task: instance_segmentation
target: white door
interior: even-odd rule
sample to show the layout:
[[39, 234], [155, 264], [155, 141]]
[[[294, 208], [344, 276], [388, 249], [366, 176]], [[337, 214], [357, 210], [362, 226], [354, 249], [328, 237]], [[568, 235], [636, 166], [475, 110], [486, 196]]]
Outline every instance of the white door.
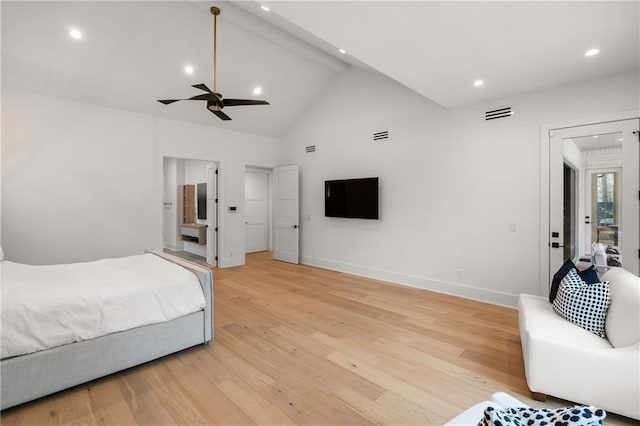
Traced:
[[269, 188], [268, 181], [269, 175], [268, 171], [246, 170], [245, 176], [245, 252], [250, 253], [268, 250], [268, 210], [269, 206], [268, 193]]
[[207, 225], [206, 238], [207, 238], [206, 249], [206, 262], [210, 265], [217, 266], [217, 205], [216, 201], [217, 195], [217, 166], [215, 163], [207, 164], [207, 192], [206, 196], [207, 212], [207, 217], [206, 221]]
[[273, 255], [274, 259], [297, 264], [298, 262], [299, 233], [299, 198], [298, 165], [273, 168], [273, 175], [274, 223], [274, 251]]
[[[619, 229], [618, 244], [622, 254], [622, 263], [624, 268], [638, 275], [639, 263], [640, 231], [640, 204], [638, 197], [640, 186], [640, 163], [638, 135], [639, 119], [632, 119], [554, 130], [550, 131], [549, 160], [549, 226], [547, 243], [549, 248], [549, 274], [550, 280], [563, 262], [563, 247], [565, 243], [563, 233], [563, 167], [568, 149], [573, 146], [580, 163], [579, 171], [580, 187], [585, 189], [579, 194], [580, 218], [592, 226], [595, 219], [590, 212], [590, 206], [586, 205], [586, 190], [589, 171], [598, 165], [610, 167], [622, 167], [622, 175], [620, 185], [621, 201], [619, 205], [615, 224]], [[587, 227], [580, 226], [581, 237], [585, 243], [583, 247], [590, 246], [591, 235], [586, 234]], [[606, 144], [601, 144], [601, 140], [607, 140]]]

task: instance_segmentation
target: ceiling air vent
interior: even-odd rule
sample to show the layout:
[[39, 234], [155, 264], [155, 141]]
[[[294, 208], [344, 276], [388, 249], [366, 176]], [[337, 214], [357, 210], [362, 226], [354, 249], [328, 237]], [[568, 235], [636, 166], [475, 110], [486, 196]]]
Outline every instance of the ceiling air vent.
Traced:
[[315, 145], [305, 146], [305, 152], [307, 153], [311, 153], [316, 151], [316, 147]]
[[512, 111], [511, 107], [507, 107], [503, 108], [490, 111], [485, 112], [485, 120], [488, 121], [496, 119], [509, 117], [513, 115], [513, 111]]
[[373, 133], [373, 141], [377, 141], [387, 139], [389, 138], [389, 131], [383, 131], [379, 132]]

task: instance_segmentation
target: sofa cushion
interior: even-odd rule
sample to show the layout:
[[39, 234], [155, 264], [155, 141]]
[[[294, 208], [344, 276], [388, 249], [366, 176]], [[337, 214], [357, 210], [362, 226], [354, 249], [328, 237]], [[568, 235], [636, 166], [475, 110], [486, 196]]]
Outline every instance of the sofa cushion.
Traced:
[[553, 305], [549, 304], [546, 298], [527, 294], [520, 294], [518, 313], [523, 352], [528, 352], [528, 339], [544, 342], [550, 342], [582, 348], [586, 351], [596, 351], [612, 349], [612, 345], [606, 340], [568, 321], [554, 312]]
[[622, 268], [612, 267], [603, 275], [602, 279], [610, 282], [611, 302], [606, 319], [605, 328], [607, 337], [613, 347], [620, 348], [632, 345], [640, 341], [640, 278], [632, 273]]
[[568, 258], [563, 264], [558, 271], [554, 274], [550, 290], [549, 297], [549, 302], [553, 303], [555, 299], [561, 282], [570, 270], [575, 268], [575, 264]]
[[611, 299], [608, 282], [600, 283], [588, 284], [583, 281], [578, 274], [577, 270], [573, 267], [563, 279], [561, 283], [556, 297], [553, 303], [554, 310], [560, 315], [569, 321], [601, 337], [605, 338], [605, 321], [607, 312]]

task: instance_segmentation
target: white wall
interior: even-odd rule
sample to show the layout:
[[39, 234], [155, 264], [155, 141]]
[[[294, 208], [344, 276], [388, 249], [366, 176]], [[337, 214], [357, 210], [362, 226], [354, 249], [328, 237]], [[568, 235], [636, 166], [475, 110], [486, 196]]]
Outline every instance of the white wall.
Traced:
[[[276, 139], [176, 121], [99, 106], [43, 96], [3, 86], [2, 101], [2, 246], [9, 260], [37, 264], [85, 261], [111, 256], [121, 256], [140, 253], [149, 248], [162, 249], [162, 203], [163, 157], [194, 158], [220, 161], [220, 195], [223, 203], [234, 203], [241, 207], [244, 196], [244, 163], [273, 167], [281, 163], [281, 143]], [[229, 266], [244, 263], [244, 237], [242, 212], [230, 215], [221, 209], [220, 226], [220, 266]]]
[[[454, 111], [447, 111], [384, 76], [357, 68], [342, 74], [326, 93], [297, 123], [284, 138], [283, 150], [285, 163], [299, 164], [301, 172], [301, 242], [302, 262], [513, 306], [520, 292], [539, 292], [540, 202], [540, 124], [638, 108], [638, 75], [629, 74], [526, 95]], [[323, 214], [323, 180], [361, 177], [380, 176], [380, 221], [325, 218]], [[512, 106], [516, 115], [503, 120], [484, 122], [484, 112], [504, 106]], [[389, 129], [391, 139], [373, 143], [372, 132]], [[317, 145], [316, 153], [304, 154], [306, 145]], [[512, 222], [517, 232], [510, 232]]]

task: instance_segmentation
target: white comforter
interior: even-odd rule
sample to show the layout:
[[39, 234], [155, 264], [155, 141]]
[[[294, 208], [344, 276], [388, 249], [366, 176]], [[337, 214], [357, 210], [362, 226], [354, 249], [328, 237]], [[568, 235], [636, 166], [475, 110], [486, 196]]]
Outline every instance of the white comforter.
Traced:
[[78, 341], [85, 340], [136, 327], [171, 320], [203, 309], [205, 305], [204, 295], [198, 279], [193, 273], [153, 254], [146, 254], [127, 257], [64, 265], [34, 266], [5, 261], [1, 262], [1, 359], [34, 352]]

